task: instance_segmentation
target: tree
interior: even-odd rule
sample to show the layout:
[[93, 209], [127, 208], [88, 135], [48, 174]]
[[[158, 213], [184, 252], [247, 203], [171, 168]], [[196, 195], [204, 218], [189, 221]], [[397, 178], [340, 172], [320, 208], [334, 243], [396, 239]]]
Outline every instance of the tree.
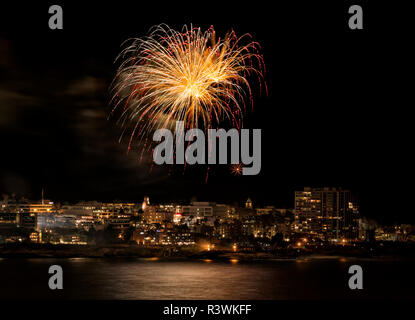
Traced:
[[277, 232], [271, 240], [271, 243], [273, 248], [280, 247], [284, 247], [286, 246], [286, 242], [284, 240], [283, 234], [279, 232], [278, 234]]

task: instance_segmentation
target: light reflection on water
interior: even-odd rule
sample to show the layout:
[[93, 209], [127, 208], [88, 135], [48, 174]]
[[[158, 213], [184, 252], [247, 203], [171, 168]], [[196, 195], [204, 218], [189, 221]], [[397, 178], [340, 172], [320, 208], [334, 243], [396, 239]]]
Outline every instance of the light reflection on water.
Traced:
[[[358, 292], [347, 289], [348, 267], [357, 262], [349, 259], [314, 260], [310, 259], [257, 262], [245, 262], [232, 259], [220, 262], [209, 259], [194, 261], [167, 261], [159, 258], [137, 259], [97, 259], [78, 258], [74, 259], [0, 259], [0, 298], [58, 298], [81, 299], [298, 299], [384, 297], [395, 296], [397, 292], [406, 297], [415, 297], [411, 286], [415, 285], [412, 271], [415, 264], [399, 262], [392, 263], [360, 261], [365, 273], [365, 289]], [[48, 267], [53, 264], [62, 265], [64, 272], [64, 289], [60, 292], [49, 290], [47, 286], [48, 276]], [[399, 269], [390, 280], [384, 275]]]

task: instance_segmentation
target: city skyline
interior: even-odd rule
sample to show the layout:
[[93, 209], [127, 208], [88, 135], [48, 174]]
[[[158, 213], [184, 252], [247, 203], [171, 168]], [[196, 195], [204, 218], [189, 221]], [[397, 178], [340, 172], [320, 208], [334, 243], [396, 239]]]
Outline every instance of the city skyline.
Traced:
[[[261, 251], [269, 251], [268, 245], [292, 248], [302, 247], [312, 249], [319, 245], [326, 247], [331, 244], [354, 246], [376, 241], [415, 241], [415, 227], [408, 224], [383, 225], [360, 214], [358, 201], [349, 190], [338, 188], [315, 188], [305, 187], [292, 194], [295, 202], [293, 208], [281, 208], [255, 205], [251, 198], [247, 198], [243, 205], [191, 200], [186, 203], [152, 203], [147, 195], [142, 202], [119, 202], [80, 201], [72, 204], [55, 202], [43, 198], [37, 201], [22, 199], [5, 198], [0, 203], [0, 239], [3, 243], [25, 241], [40, 243], [83, 245], [98, 245], [95, 241], [101, 241], [100, 245], [113, 245], [120, 241], [131, 244], [130, 240], [139, 245], [184, 245], [205, 250], [206, 243], [211, 243], [207, 246], [208, 251], [215, 249], [227, 250], [228, 241], [233, 241], [232, 250], [235, 251], [242, 246], [248, 248], [256, 242], [255, 238], [266, 240], [265, 245], [260, 243]], [[96, 231], [103, 232], [113, 240], [95, 240]]]

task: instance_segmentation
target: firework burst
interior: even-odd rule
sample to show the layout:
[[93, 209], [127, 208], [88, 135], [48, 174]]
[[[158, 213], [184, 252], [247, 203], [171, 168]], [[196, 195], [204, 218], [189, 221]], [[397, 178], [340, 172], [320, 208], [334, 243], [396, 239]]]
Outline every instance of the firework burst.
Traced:
[[[252, 105], [252, 96], [248, 76], [255, 75], [259, 78], [260, 87], [263, 76], [264, 66], [258, 43], [251, 41], [249, 34], [238, 38], [233, 31], [227, 34], [223, 39], [217, 38], [213, 26], [203, 33], [200, 28], [184, 27], [182, 32], [175, 31], [164, 24], [153, 27], [148, 37], [129, 40], [130, 44], [125, 47], [117, 58], [120, 65], [112, 85], [112, 96], [113, 112], [118, 108], [123, 108], [119, 120], [125, 129], [127, 123], [133, 123], [130, 141], [136, 136], [141, 139], [158, 128], [173, 128], [175, 121], [184, 121], [186, 128], [210, 128], [224, 119], [229, 120], [234, 127], [242, 128], [242, 115], [245, 110], [247, 98]], [[247, 40], [248, 44], [241, 44]]]
[[240, 163], [236, 164], [234, 164], [230, 166], [230, 170], [233, 175], [237, 176], [242, 175], [243, 171], [243, 165]]

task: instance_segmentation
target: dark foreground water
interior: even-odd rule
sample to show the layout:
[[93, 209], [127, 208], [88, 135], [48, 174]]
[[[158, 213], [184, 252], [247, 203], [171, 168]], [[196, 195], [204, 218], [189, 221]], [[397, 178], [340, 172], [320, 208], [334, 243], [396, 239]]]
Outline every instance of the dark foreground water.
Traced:
[[[380, 261], [344, 259], [345, 258], [254, 262], [228, 261], [224, 262], [208, 261], [166, 261], [154, 259], [96, 259], [75, 258], [71, 259], [0, 259], [0, 299], [43, 299], [56, 298], [79, 299], [318, 299], [415, 298], [415, 261]], [[48, 287], [48, 267], [54, 264], [62, 265], [64, 272], [64, 289], [51, 291]], [[350, 290], [347, 283], [349, 278], [348, 267], [354, 264], [362, 265], [364, 273], [364, 290]]]

